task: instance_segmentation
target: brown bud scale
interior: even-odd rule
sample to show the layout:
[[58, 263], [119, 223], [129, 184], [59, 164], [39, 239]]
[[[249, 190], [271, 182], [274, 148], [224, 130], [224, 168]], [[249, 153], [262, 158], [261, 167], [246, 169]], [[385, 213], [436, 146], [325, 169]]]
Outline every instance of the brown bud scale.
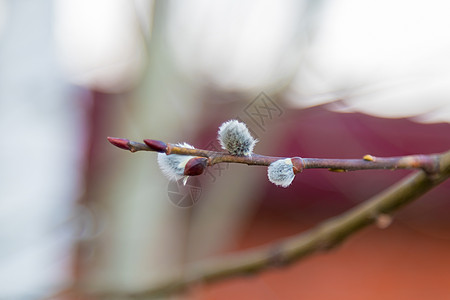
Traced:
[[204, 171], [205, 170], [207, 165], [208, 159], [204, 157], [195, 157], [191, 159], [186, 163], [184, 171], [184, 175], [190, 176], [194, 176], [201, 175]]
[[302, 158], [300, 157], [294, 157], [290, 159], [293, 165], [293, 170], [294, 174], [296, 174], [302, 172], [304, 168], [304, 164]]

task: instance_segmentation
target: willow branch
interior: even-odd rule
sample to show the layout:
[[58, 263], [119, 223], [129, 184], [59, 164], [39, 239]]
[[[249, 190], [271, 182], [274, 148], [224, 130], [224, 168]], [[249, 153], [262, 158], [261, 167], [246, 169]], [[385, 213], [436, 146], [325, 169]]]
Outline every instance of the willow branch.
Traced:
[[[429, 173], [436, 173], [438, 165], [438, 155], [434, 154], [428, 155], [414, 155], [394, 157], [377, 157], [370, 155], [366, 155], [360, 159], [334, 159], [306, 158], [296, 157], [298, 164], [298, 172], [304, 169], [323, 168], [338, 172], [360, 170], [377, 169], [389, 169], [393, 170], [400, 169], [421, 169]], [[267, 156], [255, 154], [248, 156], [238, 156], [232, 155], [226, 152], [219, 152], [200, 149], [194, 149], [182, 147], [172, 144], [167, 144], [161, 141], [147, 139], [142, 143], [131, 141], [127, 139], [108, 137], [109, 142], [117, 147], [131, 152], [146, 151], [151, 151], [165, 153], [168, 155], [173, 154], [203, 157], [208, 158], [208, 167], [220, 163], [238, 163], [252, 165], [268, 166], [272, 163], [285, 157]]]
[[436, 171], [433, 175], [423, 171], [419, 171], [409, 176], [372, 198], [341, 215], [329, 220], [306, 232], [262, 247], [222, 258], [187, 265], [183, 273], [171, 277], [149, 289], [133, 293], [126, 293], [115, 291], [98, 293], [95, 295], [106, 300], [112, 297], [131, 297], [135, 299], [145, 299], [156, 296], [167, 295], [184, 289], [196, 283], [215, 281], [239, 275], [255, 273], [271, 267], [280, 267], [305, 258], [313, 254], [333, 248], [357, 231], [373, 223], [381, 216], [389, 215], [403, 206], [411, 202], [450, 177], [450, 151], [436, 156], [437, 164]]

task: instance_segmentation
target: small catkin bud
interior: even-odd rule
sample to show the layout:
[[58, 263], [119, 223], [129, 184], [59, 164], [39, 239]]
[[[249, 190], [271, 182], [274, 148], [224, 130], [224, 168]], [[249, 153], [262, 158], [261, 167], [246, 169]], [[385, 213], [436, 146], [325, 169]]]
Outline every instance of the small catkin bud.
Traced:
[[230, 154], [238, 156], [248, 156], [252, 154], [255, 145], [257, 141], [251, 135], [246, 125], [236, 120], [230, 120], [220, 125], [218, 133], [218, 138], [222, 148], [230, 153]]
[[294, 172], [293, 165], [291, 158], [287, 158], [285, 159], [281, 159], [274, 162], [269, 165], [268, 170], [268, 177], [271, 182], [278, 186], [281, 186], [285, 188], [289, 186], [292, 182], [295, 176]]
[[[195, 156], [180, 155], [176, 154], [172, 154], [168, 155], [164, 153], [158, 153], [158, 158], [157, 158], [159, 166], [163, 174], [170, 180], [177, 180], [182, 179], [185, 175], [185, 167], [189, 160], [191, 160]], [[176, 144], [176, 146], [194, 149], [194, 147], [186, 143], [181, 144]]]

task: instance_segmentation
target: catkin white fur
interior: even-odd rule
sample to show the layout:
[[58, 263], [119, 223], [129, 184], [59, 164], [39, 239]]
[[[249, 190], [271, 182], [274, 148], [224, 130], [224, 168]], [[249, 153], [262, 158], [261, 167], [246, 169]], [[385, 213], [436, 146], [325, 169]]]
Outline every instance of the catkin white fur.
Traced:
[[[184, 171], [186, 163], [195, 156], [190, 156], [174, 154], [167, 155], [164, 153], [158, 153], [158, 159], [157, 157], [158, 164], [163, 174], [170, 180], [181, 180], [184, 176]], [[186, 143], [180, 143], [175, 145], [177, 146], [194, 149], [194, 147]]]
[[230, 154], [238, 156], [250, 156], [253, 152], [254, 147], [257, 141], [251, 135], [246, 125], [236, 120], [230, 120], [220, 125], [218, 133], [218, 139], [223, 149], [228, 151]]
[[292, 182], [295, 176], [293, 169], [293, 165], [290, 157], [285, 159], [281, 159], [276, 161], [269, 165], [268, 170], [268, 177], [271, 182], [278, 186], [281, 186], [285, 188], [289, 186]]

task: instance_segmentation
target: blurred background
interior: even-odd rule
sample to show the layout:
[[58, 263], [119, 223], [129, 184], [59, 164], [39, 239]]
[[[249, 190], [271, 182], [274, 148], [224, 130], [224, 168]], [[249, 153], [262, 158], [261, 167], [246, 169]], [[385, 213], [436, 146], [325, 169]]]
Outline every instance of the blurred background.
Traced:
[[[339, 158], [358, 158], [364, 155], [387, 156], [442, 152], [450, 149], [450, 17], [450, 3], [434, 0], [359, 1], [265, 0], [226, 1], [74, 0], [0, 0], [0, 283], [0, 299], [96, 299], [83, 294], [82, 290], [134, 292], [154, 285], [173, 272], [182, 273], [185, 264], [269, 243], [301, 232], [364, 201], [410, 173], [406, 171], [371, 171], [336, 173], [312, 169], [298, 175], [289, 189], [278, 188], [267, 181], [266, 168], [224, 164], [211, 168], [203, 175], [188, 181], [187, 187], [170, 182], [160, 174], [154, 153], [129, 153], [109, 145], [106, 136], [123, 137], [138, 141], [149, 138], [172, 142], [187, 142], [199, 148], [220, 149], [216, 140], [217, 128], [223, 122], [233, 118], [245, 122], [259, 142], [254, 152], [267, 155]], [[446, 299], [450, 291], [450, 203], [450, 182], [446, 182], [394, 216], [392, 225], [384, 229], [375, 226], [358, 233], [332, 252], [316, 255], [285, 268], [273, 269], [247, 277], [238, 277], [211, 284], [200, 284], [170, 299], [424, 299]]]

